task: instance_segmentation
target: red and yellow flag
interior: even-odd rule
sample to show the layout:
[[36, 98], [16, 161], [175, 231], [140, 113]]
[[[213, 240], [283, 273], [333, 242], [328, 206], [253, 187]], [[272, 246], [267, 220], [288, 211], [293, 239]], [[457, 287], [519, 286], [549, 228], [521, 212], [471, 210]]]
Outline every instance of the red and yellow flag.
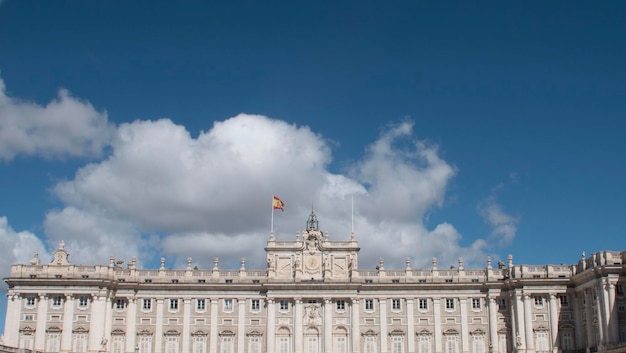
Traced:
[[285, 205], [283, 201], [277, 197], [275, 196], [273, 196], [273, 209], [279, 209], [282, 211], [284, 211], [284, 207]]

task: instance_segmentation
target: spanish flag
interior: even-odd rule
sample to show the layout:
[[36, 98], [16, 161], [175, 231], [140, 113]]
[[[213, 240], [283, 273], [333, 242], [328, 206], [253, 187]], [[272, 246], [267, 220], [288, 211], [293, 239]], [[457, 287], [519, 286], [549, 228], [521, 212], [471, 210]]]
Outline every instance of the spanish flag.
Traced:
[[273, 209], [279, 209], [282, 211], [284, 211], [284, 205], [285, 205], [283, 201], [282, 200], [275, 196], [273, 196]]

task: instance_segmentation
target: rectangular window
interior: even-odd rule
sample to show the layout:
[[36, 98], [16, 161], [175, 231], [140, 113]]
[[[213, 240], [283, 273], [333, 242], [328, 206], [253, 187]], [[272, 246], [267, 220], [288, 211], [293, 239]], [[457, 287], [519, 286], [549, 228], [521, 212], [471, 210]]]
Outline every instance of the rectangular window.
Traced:
[[617, 284], [616, 287], [616, 292], [618, 296], [624, 296], [624, 292], [622, 284]]
[[60, 344], [61, 334], [56, 332], [51, 332], [53, 333], [47, 333], [46, 336], [46, 352], [59, 352], [60, 348]]
[[30, 296], [26, 298], [26, 306], [34, 306], [36, 301], [36, 298], [34, 296]]
[[178, 310], [178, 299], [169, 299], [169, 309], [172, 310]]
[[534, 298], [534, 302], [535, 306], [543, 306], [543, 297], [539, 296], [535, 296]]
[[449, 298], [445, 300], [446, 309], [449, 310], [453, 310], [455, 309], [454, 300]]
[[392, 299], [392, 310], [401, 310], [401, 303], [400, 299]]
[[152, 300], [151, 298], [143, 298], [142, 301], [142, 309], [145, 310], [151, 310], [151, 306]]
[[[206, 336], [201, 336], [196, 335], [192, 336], [193, 343], [192, 344], [192, 353], [206, 353]], [[257, 353], [261, 353], [259, 352], [254, 352]], [[253, 353], [252, 351], [249, 353]]]
[[34, 315], [32, 314], [25, 314], [24, 316], [24, 320], [27, 321], [33, 321], [34, 319]]
[[224, 299], [223, 304], [223, 311], [228, 312], [232, 311], [233, 309], [233, 299]]
[[79, 296], [78, 299], [78, 306], [82, 308], [87, 307], [88, 303], [88, 297], [86, 296]]
[[458, 353], [458, 343], [457, 336], [455, 335], [446, 335], [445, 338], [445, 353]]
[[117, 299], [116, 300], [116, 309], [121, 310], [125, 308], [126, 306], [126, 300], [124, 299], [119, 298]]
[[179, 344], [178, 340], [178, 336], [166, 336], [165, 339], [166, 340], [165, 345], [165, 353], [178, 353]]
[[403, 337], [401, 336], [392, 336], [392, 346], [391, 353], [403, 353]]
[[62, 301], [62, 297], [60, 296], [55, 296], [53, 297], [52, 298], [52, 305], [53, 307], [57, 307], [61, 306]]
[[482, 335], [472, 335], [472, 353], [485, 353], [484, 336]]
[[373, 299], [366, 299], [365, 302], [365, 310], [374, 310], [374, 303]]
[[87, 352], [88, 334], [86, 333], [74, 333], [73, 336], [73, 352], [80, 353], [82, 353]]
[[142, 335], [138, 337], [139, 342], [138, 346], [139, 348], [139, 352], [137, 353], [151, 353], [152, 351], [152, 336]]
[[340, 311], [344, 311], [345, 309], [345, 300], [337, 300], [336, 303], [336, 310]]
[[124, 353], [124, 340], [125, 336], [121, 335], [113, 335], [112, 338], [111, 352], [114, 353]]
[[290, 353], [290, 341], [289, 337], [279, 337], [278, 340], [278, 353]]
[[419, 309], [422, 310], [427, 310], [428, 308], [428, 304], [427, 299], [419, 299]]
[[252, 299], [251, 302], [251, 311], [259, 311], [260, 309], [260, 300], [258, 299]]
[[560, 303], [562, 307], [568, 307], [568, 299], [566, 295], [562, 295], [560, 296], [559, 297]]
[[334, 349], [333, 353], [347, 353], [347, 341], [345, 336], [336, 336], [335, 339], [334, 345]]
[[499, 298], [497, 302], [498, 302], [499, 310], [506, 310], [507, 306], [506, 303], [506, 299], [502, 298]]
[[201, 311], [205, 310], [205, 299], [197, 299], [196, 302], [197, 306], [197, 310]]
[[377, 343], [376, 336], [366, 336], [365, 339], [365, 346], [364, 353], [377, 353]]
[[421, 334], [423, 335], [419, 335], [418, 352], [419, 353], [431, 353], [431, 336]]
[[259, 336], [250, 336], [249, 338], [248, 351], [250, 353], [261, 353], [261, 341]]
[[479, 310], [481, 309], [481, 300], [478, 298], [473, 298], [472, 301], [472, 309]]
[[221, 339], [220, 352], [223, 353], [234, 353], [234, 340], [232, 336], [222, 336]]
[[280, 300], [279, 303], [279, 310], [282, 311], [288, 311], [289, 309], [289, 302], [285, 300]]

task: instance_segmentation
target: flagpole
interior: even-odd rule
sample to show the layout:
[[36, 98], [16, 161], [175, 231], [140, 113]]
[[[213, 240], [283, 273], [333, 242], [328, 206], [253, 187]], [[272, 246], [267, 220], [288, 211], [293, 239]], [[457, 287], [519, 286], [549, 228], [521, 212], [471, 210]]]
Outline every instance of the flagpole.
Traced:
[[271, 211], [272, 211], [271, 216], [271, 227], [270, 236], [274, 235], [273, 234], [273, 224], [274, 216], [273, 218], [274, 212], [274, 199], [272, 196], [272, 200]]

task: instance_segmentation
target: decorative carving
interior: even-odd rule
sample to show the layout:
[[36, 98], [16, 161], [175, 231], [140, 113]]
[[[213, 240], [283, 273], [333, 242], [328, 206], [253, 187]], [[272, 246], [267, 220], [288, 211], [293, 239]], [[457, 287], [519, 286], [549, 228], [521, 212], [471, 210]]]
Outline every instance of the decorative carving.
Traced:
[[311, 326], [321, 325], [321, 322], [320, 305], [316, 303], [312, 303], [305, 306], [305, 321], [306, 325]]

